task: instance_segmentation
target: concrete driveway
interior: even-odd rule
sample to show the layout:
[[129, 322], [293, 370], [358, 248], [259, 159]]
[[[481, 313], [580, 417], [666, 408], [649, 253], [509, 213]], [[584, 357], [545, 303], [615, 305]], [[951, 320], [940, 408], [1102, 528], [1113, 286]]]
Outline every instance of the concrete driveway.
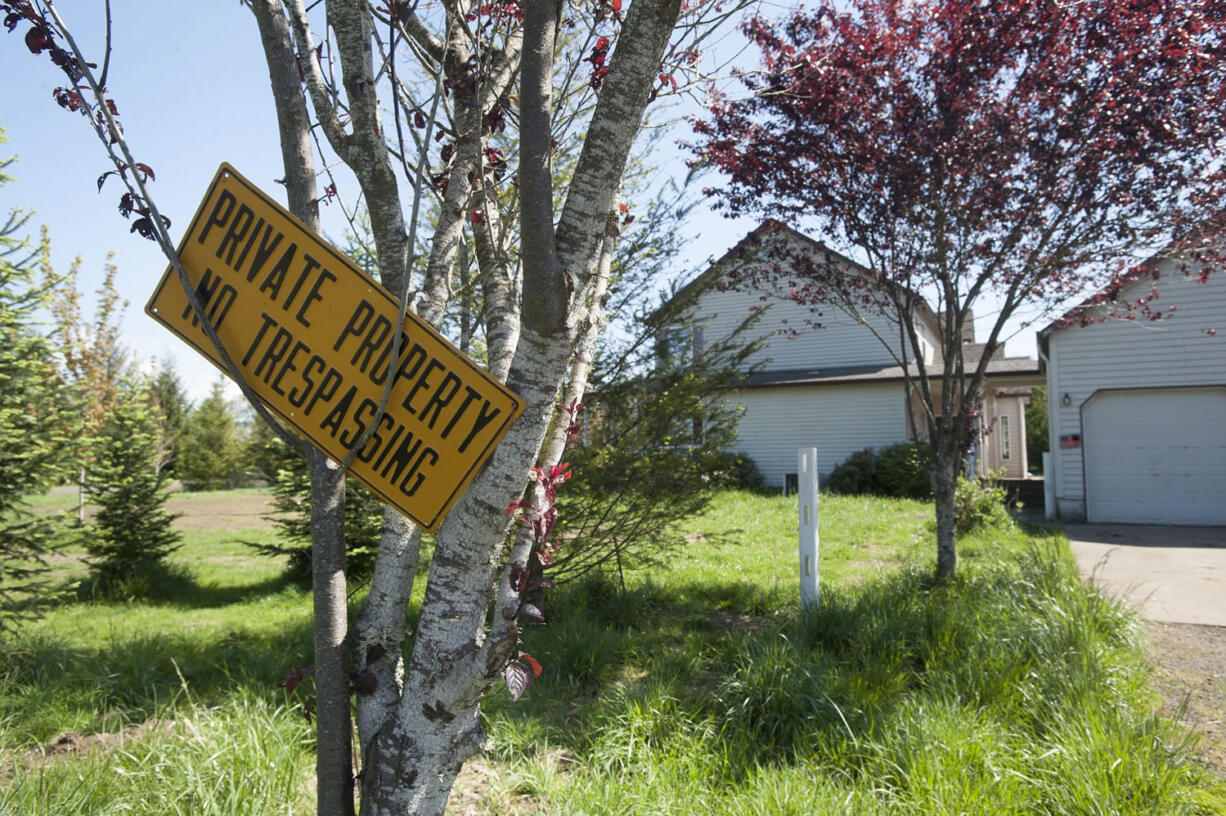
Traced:
[[1065, 524], [1064, 529], [1082, 573], [1107, 595], [1121, 598], [1148, 619], [1163, 622], [1226, 626], [1226, 527], [1187, 527], [1111, 524]]

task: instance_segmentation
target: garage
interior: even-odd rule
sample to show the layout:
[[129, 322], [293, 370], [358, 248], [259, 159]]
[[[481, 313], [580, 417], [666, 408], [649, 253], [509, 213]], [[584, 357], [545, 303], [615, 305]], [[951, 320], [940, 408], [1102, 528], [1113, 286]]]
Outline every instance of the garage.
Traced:
[[1096, 391], [1081, 407], [1087, 521], [1094, 522], [1213, 525], [1226, 525], [1226, 387], [1191, 387], [1183, 388], [1111, 389]]

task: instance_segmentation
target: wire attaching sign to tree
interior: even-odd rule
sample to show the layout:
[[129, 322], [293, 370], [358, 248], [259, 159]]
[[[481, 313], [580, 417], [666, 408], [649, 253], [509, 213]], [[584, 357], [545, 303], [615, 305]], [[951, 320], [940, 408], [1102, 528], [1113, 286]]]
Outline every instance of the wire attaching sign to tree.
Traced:
[[[353, 458], [350, 473], [427, 530], [434, 531], [523, 410], [523, 401], [410, 312], [401, 326], [398, 363], [388, 366], [397, 340], [392, 330], [402, 311], [390, 293], [227, 164], [222, 163], [177, 251], [208, 319], [248, 385], [268, 407], [328, 456], [342, 462], [376, 419], [389, 372], [394, 377], [386, 410]], [[145, 311], [218, 366], [224, 368], [172, 267], [165, 273]]]

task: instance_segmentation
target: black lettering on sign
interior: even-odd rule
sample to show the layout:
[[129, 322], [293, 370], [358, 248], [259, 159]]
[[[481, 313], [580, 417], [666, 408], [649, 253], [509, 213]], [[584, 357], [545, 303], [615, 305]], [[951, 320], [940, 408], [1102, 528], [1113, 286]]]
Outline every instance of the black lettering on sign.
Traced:
[[330, 429], [330, 435], [335, 439], [340, 431], [341, 422], [345, 420], [350, 406], [357, 393], [357, 386], [351, 386], [344, 395], [332, 408], [321, 423], [319, 427], [324, 430]]
[[259, 286], [259, 292], [271, 291], [270, 298], [275, 301], [279, 299], [281, 289], [297, 249], [297, 244], [291, 243]]
[[309, 415], [313, 410], [317, 403], [321, 401], [330, 401], [343, 381], [342, 375], [333, 367], [329, 367], [315, 392], [307, 403], [304, 414]]
[[373, 465], [372, 469], [377, 470], [382, 466], [387, 456], [394, 448], [397, 442], [404, 433], [406, 429], [402, 424], [395, 427], [395, 432], [386, 445]]
[[281, 382], [287, 373], [298, 370], [294, 363], [295, 359], [303, 352], [309, 353], [311, 348], [298, 339], [295, 343], [284, 362], [282, 363], [276, 376], [271, 383], [271, 387], [274, 392], [281, 396], [287, 396], [281, 387]]
[[[383, 385], [387, 377], [388, 361], [393, 350], [394, 338], [389, 338], [380, 351], [379, 356], [375, 359], [369, 375], [372, 382], [377, 385]], [[410, 341], [407, 335], [402, 330], [399, 334], [400, 344], [399, 352], [403, 353], [409, 346]]]
[[389, 412], [384, 412], [380, 419], [375, 431], [362, 450], [358, 454], [357, 458], [364, 463], [368, 463], [382, 447], [383, 443], [382, 435], [379, 429], [384, 428], [391, 430], [396, 427], [396, 423]]
[[269, 328], [277, 325], [276, 321], [266, 313], [262, 313], [262, 324], [251, 344], [241, 360], [241, 365], [246, 367], [260, 346]]
[[227, 266], [232, 265], [235, 252], [250, 228], [255, 214], [248, 205], [242, 203], [230, 224], [227, 232], [218, 246], [215, 255], [219, 260], [229, 247], [229, 249], [225, 262]]
[[304, 266], [292, 288], [288, 296], [282, 305], [283, 311], [288, 311], [310, 273], [314, 269], [320, 268], [320, 263], [313, 258], [305, 251], [303, 255], [305, 262]]
[[339, 442], [348, 450], [352, 447], [366, 430], [368, 422], [367, 417], [373, 417], [378, 407], [377, 402], [365, 397], [355, 410], [352, 417], [355, 427], [351, 432], [341, 432], [338, 438]]
[[480, 397], [480, 393], [470, 386], [465, 386], [466, 394], [465, 398], [442, 432], [441, 437], [446, 439], [459, 420], [466, 412], [471, 403]]
[[294, 339], [292, 333], [283, 327], [279, 327], [266, 347], [263, 355], [253, 371], [253, 377], [258, 378], [262, 376], [264, 383], [268, 384], [275, 373], [280, 362]]
[[[392, 322], [383, 315], [376, 315], [373, 323], [352, 355], [350, 363], [358, 366], [360, 372], [366, 374], [373, 356], [392, 332]], [[374, 376], [372, 371], [371, 377], [373, 381]]]
[[265, 226], [264, 218], [260, 216], [257, 220], [236, 262], [230, 265], [235, 272], [241, 272], [244, 263], [254, 243], [259, 236], [261, 228]]
[[403, 406], [412, 414], [417, 415], [418, 412], [411, 406], [411, 403], [419, 391], [423, 390], [430, 387], [429, 378], [432, 372], [444, 369], [444, 365], [438, 360], [432, 357], [426, 365], [425, 369], [417, 379], [410, 391], [406, 396], [403, 402]]
[[[399, 365], [396, 374], [396, 381], [408, 380], [414, 377], [427, 357], [424, 347], [419, 344], [414, 344]], [[407, 408], [407, 399], [402, 402], [402, 407]]]
[[[255, 253], [252, 257], [252, 263], [246, 275], [247, 282], [253, 282], [255, 278], [262, 270], [264, 266], [275, 251], [284, 237], [282, 233], [278, 232], [272, 237], [273, 230], [271, 225], [266, 225], [263, 234], [260, 238]], [[257, 224], [251, 239], [235, 265], [235, 271], [240, 272], [248, 251], [259, 232], [259, 224]]]
[[308, 361], [301, 374], [304, 387], [291, 389], [287, 398], [293, 407], [300, 408], [315, 388], [315, 381], [311, 375], [315, 373], [323, 373], [327, 368], [327, 364], [320, 355], [314, 354]]
[[[215, 329], [219, 329], [227, 313], [237, 298], [237, 291], [232, 285], [222, 282], [220, 276], [216, 275], [211, 268], [207, 268], [195, 290], [197, 296], [205, 310], [206, 317]], [[190, 315], [192, 327], [199, 325], [199, 319], [189, 301], [180, 318], [186, 320]]]
[[310, 327], [310, 322], [306, 319], [305, 314], [307, 310], [313, 302], [323, 301], [323, 297], [319, 292], [322, 285], [328, 280], [337, 281], [337, 277], [327, 269], [321, 269], [320, 273], [316, 278], [311, 288], [304, 299], [295, 316], [298, 321], [304, 326]]
[[422, 410], [420, 417], [422, 421], [427, 423], [429, 428], [433, 429], [442, 409], [447, 406], [460, 388], [461, 380], [457, 375], [449, 371], [440, 382]]
[[479, 432], [483, 429], [501, 413], [501, 408], [495, 408], [491, 411], [491, 402], [484, 399], [484, 403], [480, 409], [477, 417], [468, 435], [457, 450], [462, 453], [473, 440]]
[[363, 298], [333, 345], [333, 351], [340, 351], [347, 337], [359, 337], [365, 330], [375, 312], [374, 307]]
[[236, 199], [233, 193], [223, 189], [218, 197], [201, 233], [197, 239], [199, 244], [204, 244], [209, 233], [213, 226], [224, 227], [228, 221], [236, 203]]
[[[407, 496], [413, 496], [425, 480], [425, 475], [419, 471], [428, 457], [431, 465], [436, 464], [439, 458], [437, 453], [432, 447], [426, 447], [418, 457], [408, 472], [398, 485], [399, 489]], [[410, 478], [414, 480], [410, 486], [409, 482]]]
[[407, 432], [393, 451], [391, 457], [379, 472], [381, 477], [387, 479], [391, 472], [390, 482], [396, 483], [401, 480], [402, 474], [406, 474], [422, 446], [422, 440], [418, 438], [411, 432]]

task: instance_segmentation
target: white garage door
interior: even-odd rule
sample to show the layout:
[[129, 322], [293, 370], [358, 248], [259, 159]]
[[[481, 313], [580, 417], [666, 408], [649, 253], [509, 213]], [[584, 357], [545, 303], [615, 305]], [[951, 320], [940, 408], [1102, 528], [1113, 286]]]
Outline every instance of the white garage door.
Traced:
[[1083, 408], [1083, 437], [1088, 521], [1094, 522], [1118, 522], [1211, 525], [1226, 525], [1226, 388], [1187, 388], [1099, 392]]

